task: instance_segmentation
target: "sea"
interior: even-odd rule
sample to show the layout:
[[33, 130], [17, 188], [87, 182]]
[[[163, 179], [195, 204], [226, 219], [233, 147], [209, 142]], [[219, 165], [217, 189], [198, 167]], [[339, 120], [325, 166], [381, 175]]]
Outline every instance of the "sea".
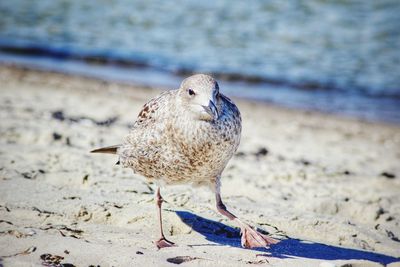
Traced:
[[210, 73], [216, 77], [223, 92], [228, 95], [266, 102], [290, 108], [331, 113], [371, 121], [378, 121], [400, 124], [400, 0], [394, 0], [274, 0], [270, 1], [252, 0], [247, 1], [225, 0], [178, 0], [174, 1], [148, 0], [0, 0], [0, 63], [15, 64], [35, 68], [69, 73], [128, 83], [177, 89], [182, 78], [194, 73]]

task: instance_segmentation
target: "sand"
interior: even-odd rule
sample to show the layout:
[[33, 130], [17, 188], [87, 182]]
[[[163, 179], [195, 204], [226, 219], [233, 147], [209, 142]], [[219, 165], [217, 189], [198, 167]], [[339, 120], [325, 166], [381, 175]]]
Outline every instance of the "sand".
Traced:
[[239, 150], [227, 167], [222, 177], [222, 194], [227, 206], [238, 216], [283, 241], [269, 249], [248, 250], [240, 248], [239, 230], [216, 211], [213, 194], [206, 188], [193, 188], [185, 185], [162, 188], [162, 193], [167, 202], [163, 207], [165, 228], [169, 239], [177, 243], [177, 247], [157, 250], [153, 242], [158, 236], [155, 205], [153, 199], [154, 185], [148, 185], [145, 179], [115, 164], [117, 160], [116, 156], [88, 154], [91, 149], [120, 143], [145, 102], [160, 93], [159, 89], [136, 87], [81, 77], [23, 69], [10, 66], [0, 66], [0, 266], [20, 266], [70, 264], [77, 266], [173, 266], [177, 264], [208, 266], [235, 266], [261, 264], [277, 266], [400, 266], [400, 127], [381, 123], [372, 123], [309, 112], [285, 109], [265, 104], [235, 99], [243, 115], [243, 134]]

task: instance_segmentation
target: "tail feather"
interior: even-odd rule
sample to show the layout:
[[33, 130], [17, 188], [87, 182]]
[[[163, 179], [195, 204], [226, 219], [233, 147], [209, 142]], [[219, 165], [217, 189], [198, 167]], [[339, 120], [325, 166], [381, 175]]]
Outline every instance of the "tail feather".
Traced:
[[90, 153], [100, 153], [115, 154], [117, 153], [117, 149], [122, 146], [120, 145], [115, 145], [113, 146], [105, 147], [97, 149], [90, 151]]

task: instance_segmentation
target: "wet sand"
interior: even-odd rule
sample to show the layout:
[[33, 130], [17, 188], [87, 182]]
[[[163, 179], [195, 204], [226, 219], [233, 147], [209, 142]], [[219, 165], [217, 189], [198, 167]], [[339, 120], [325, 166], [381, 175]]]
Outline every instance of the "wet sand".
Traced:
[[163, 188], [162, 193], [167, 202], [164, 206], [164, 223], [169, 239], [180, 246], [158, 251], [152, 241], [157, 238], [156, 208], [153, 200], [154, 186], [146, 183], [145, 179], [115, 165], [117, 158], [109, 155], [92, 155], [87, 152], [94, 148], [120, 143], [145, 102], [161, 92], [157, 89], [136, 87], [75, 76], [0, 66], [0, 265], [15, 266], [67, 263], [77, 266], [98, 266], [167, 265], [235, 266], [261, 264], [277, 266], [376, 266], [387, 264], [400, 266], [400, 127], [381, 123], [370, 123], [328, 115], [286, 109], [264, 104], [235, 99], [243, 115], [243, 134], [239, 150], [227, 167], [222, 177], [222, 194], [227, 206], [237, 215], [283, 241], [269, 249], [250, 250], [240, 248], [239, 229], [216, 212], [213, 194], [208, 189], [179, 186]]

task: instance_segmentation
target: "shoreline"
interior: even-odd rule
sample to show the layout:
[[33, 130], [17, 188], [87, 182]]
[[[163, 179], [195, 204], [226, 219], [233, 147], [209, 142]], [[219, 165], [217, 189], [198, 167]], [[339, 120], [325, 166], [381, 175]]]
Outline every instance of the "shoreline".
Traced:
[[[250, 98], [245, 96], [229, 96], [237, 101], [239, 101], [253, 105], [253, 104], [268, 107], [274, 109], [296, 113], [298, 112], [306, 114], [312, 114], [322, 116], [326, 116], [335, 119], [346, 121], [350, 121], [362, 123], [379, 125], [391, 127], [400, 128], [400, 124], [395, 122], [383, 120], [361, 118], [354, 115], [339, 114], [339, 113], [317, 110], [310, 108], [302, 108], [290, 107], [277, 103], [272, 102], [267, 100]], [[7, 62], [0, 62], [0, 68], [8, 68], [17, 70], [35, 72], [44, 74], [49, 73], [69, 77], [74, 77], [89, 80], [87, 81], [99, 82], [109, 84], [116, 84], [120, 86], [127, 87], [136, 90], [145, 88], [146, 89], [157, 90], [161, 92], [165, 90], [177, 89], [167, 85], [161, 85], [159, 86], [139, 83], [132, 81], [127, 81], [115, 79], [102, 78], [88, 74], [54, 70], [49, 70], [45, 67], [41, 68], [37, 66], [32, 66]], [[186, 77], [177, 77], [175, 82], [178, 87], [179, 85], [178, 79], [182, 80]]]
[[[11, 56], [28, 56], [40, 58], [61, 58], [67, 60], [73, 60], [81, 61], [89, 65], [91, 64], [102, 65], [106, 66], [111, 65], [122, 67], [143, 68], [155, 68], [160, 71], [168, 72], [168, 69], [164, 69], [156, 66], [138, 57], [125, 58], [121, 56], [104, 53], [97, 53], [83, 52], [75, 54], [67, 49], [66, 50], [41, 46], [29, 45], [25, 47], [14, 44], [2, 43], [0, 41], [0, 53], [8, 54]], [[228, 72], [218, 71], [213, 73], [214, 79], [230, 82], [243, 82], [249, 84], [267, 84], [279, 87], [290, 87], [302, 90], [339, 90], [341, 88], [334, 84], [330, 83], [319, 83], [316, 81], [302, 82], [300, 81], [296, 82], [288, 80], [262, 76], [254, 74], [245, 74], [237, 72]], [[183, 79], [188, 76], [195, 74], [197, 72], [187, 68], [181, 67], [170, 72], [175, 75], [176, 75]]]
[[219, 216], [215, 209], [212, 195], [207, 189], [176, 186], [163, 188], [163, 195], [166, 200], [164, 223], [170, 240], [179, 244], [176, 248], [157, 250], [152, 242], [156, 235], [155, 206], [153, 202], [153, 189], [146, 184], [143, 178], [115, 165], [117, 159], [113, 156], [88, 154], [90, 150], [97, 147], [119, 143], [128, 132], [140, 109], [148, 100], [160, 93], [159, 89], [101, 81], [91, 78], [0, 65], [0, 119], [0, 163], [0, 263], [6, 265], [42, 264], [41, 255], [47, 254], [63, 256], [62, 262], [77, 265], [166, 265], [183, 260], [187, 265], [216, 266], [241, 266], [245, 264], [269, 263], [274, 266], [343, 266], [348, 263], [354, 266], [398, 266], [400, 259], [400, 195], [400, 126], [383, 123], [368, 122], [321, 113], [295, 110], [234, 98], [242, 114], [243, 123], [242, 140], [238, 151], [228, 165], [222, 176], [222, 195], [226, 205], [239, 217], [281, 239], [281, 243], [266, 250], [247, 250], [240, 248], [239, 233], [229, 221]]
[[[233, 81], [228, 77], [223, 78], [216, 77], [220, 84], [227, 94], [244, 100], [253, 101], [290, 109], [323, 113], [373, 122], [381, 122], [400, 126], [400, 117], [397, 108], [400, 104], [400, 98], [365, 94], [351, 90], [336, 90], [312, 88], [300, 89], [289, 84], [277, 84], [273, 82], [261, 82], [253, 83], [234, 79]], [[66, 60], [55, 57], [25, 56], [0, 53], [0, 65], [5, 65], [36, 70], [61, 73], [68, 75], [85, 77], [138, 87], [174, 88], [178, 86], [185, 77], [182, 73], [143, 66], [130, 67], [123, 65], [90, 63], [80, 60]]]

